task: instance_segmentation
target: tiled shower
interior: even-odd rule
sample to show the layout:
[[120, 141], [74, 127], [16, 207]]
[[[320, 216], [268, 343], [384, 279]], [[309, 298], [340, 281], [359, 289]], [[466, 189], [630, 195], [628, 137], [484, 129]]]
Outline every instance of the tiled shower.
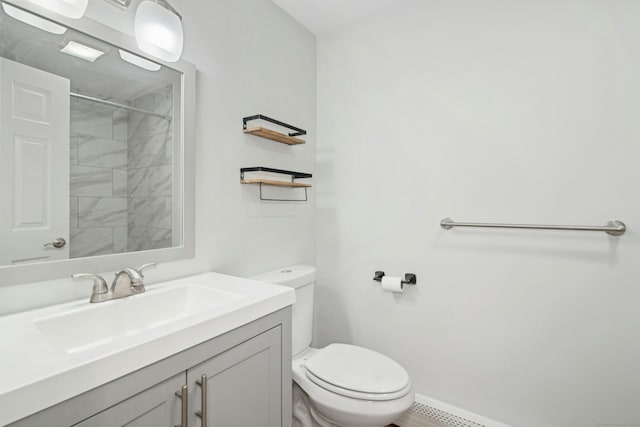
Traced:
[[[71, 98], [70, 147], [71, 172], [70, 181], [70, 254], [71, 258], [171, 247], [172, 243], [173, 179], [173, 127], [170, 119], [110, 106], [87, 100]], [[172, 85], [138, 97], [128, 103], [132, 107], [164, 115], [171, 116], [173, 105]]]

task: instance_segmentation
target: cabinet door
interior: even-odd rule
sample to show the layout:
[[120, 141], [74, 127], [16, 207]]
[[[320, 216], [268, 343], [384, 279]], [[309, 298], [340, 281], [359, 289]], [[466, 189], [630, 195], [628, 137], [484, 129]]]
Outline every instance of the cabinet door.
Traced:
[[75, 425], [82, 427], [114, 427], [118, 426], [137, 427], [173, 427], [180, 424], [181, 410], [181, 399], [174, 394], [185, 384], [185, 374], [180, 374], [146, 390]]
[[[282, 427], [282, 378], [281, 327], [278, 326], [224, 352], [189, 370], [187, 374], [190, 398], [190, 426], [195, 427], [203, 425], [202, 421], [194, 412], [202, 412], [203, 403], [206, 405], [206, 427]], [[203, 402], [203, 387], [195, 383], [202, 381], [202, 375], [206, 375], [206, 402]]]

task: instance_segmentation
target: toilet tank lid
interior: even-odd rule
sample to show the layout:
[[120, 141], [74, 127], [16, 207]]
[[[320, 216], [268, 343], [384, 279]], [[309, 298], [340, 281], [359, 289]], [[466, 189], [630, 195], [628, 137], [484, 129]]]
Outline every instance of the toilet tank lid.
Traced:
[[267, 272], [251, 277], [251, 279], [290, 287], [297, 288], [307, 285], [315, 281], [316, 275], [316, 267], [309, 265], [294, 265]]

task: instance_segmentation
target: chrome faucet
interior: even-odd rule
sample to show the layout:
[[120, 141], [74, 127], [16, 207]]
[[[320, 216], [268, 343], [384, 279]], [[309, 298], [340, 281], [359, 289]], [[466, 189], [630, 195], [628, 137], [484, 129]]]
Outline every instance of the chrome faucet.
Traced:
[[97, 274], [85, 273], [72, 274], [71, 277], [75, 279], [91, 279], [94, 281], [93, 286], [93, 291], [90, 300], [91, 303], [95, 303], [107, 301], [145, 292], [145, 289], [143, 281], [144, 277], [142, 270], [149, 267], [156, 267], [157, 263], [148, 263], [137, 268], [126, 268], [116, 273], [110, 289], [103, 278]]

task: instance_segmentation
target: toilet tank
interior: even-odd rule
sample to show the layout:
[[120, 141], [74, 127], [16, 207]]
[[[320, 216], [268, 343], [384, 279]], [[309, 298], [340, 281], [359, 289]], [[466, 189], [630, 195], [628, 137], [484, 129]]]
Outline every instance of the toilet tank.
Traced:
[[311, 343], [312, 338], [314, 291], [314, 286], [316, 275], [316, 270], [314, 266], [304, 265], [295, 265], [278, 269], [251, 277], [251, 279], [294, 288], [296, 300], [292, 308], [292, 355], [295, 355], [307, 348]]

